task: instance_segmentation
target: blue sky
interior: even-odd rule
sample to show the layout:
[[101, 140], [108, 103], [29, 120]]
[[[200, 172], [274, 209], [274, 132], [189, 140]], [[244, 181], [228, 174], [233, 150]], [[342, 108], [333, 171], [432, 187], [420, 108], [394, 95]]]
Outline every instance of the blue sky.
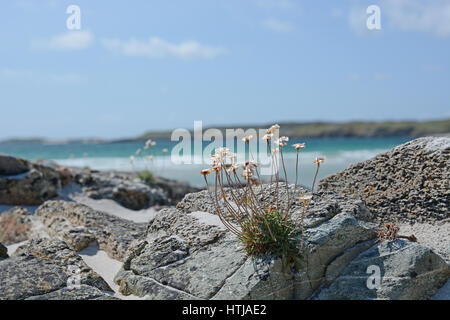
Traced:
[[[112, 138], [134, 136], [146, 131], [181, 127], [192, 128], [194, 120], [203, 120], [204, 126], [291, 121], [313, 121], [431, 119], [450, 118], [450, 0], [301, 1], [287, 0], [184, 0], [172, 1], [12, 0], [0, 2], [0, 138], [37, 136], [55, 138], [93, 137]], [[366, 26], [366, 7], [376, 3], [381, 9], [381, 30], [368, 30]], [[68, 30], [66, 8], [73, 3], [81, 8], [81, 31]]]

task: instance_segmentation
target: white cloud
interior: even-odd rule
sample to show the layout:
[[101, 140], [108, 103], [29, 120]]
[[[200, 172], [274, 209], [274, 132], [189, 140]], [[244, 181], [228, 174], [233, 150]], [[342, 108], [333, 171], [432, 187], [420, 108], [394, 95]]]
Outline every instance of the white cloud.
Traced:
[[294, 30], [294, 27], [292, 23], [282, 21], [272, 18], [268, 18], [270, 19], [267, 19], [262, 22], [263, 26], [273, 31], [281, 33], [288, 33]]
[[69, 31], [62, 34], [54, 36], [48, 39], [37, 39], [32, 41], [31, 45], [33, 49], [44, 50], [58, 50], [62, 51], [81, 50], [89, 48], [94, 42], [94, 36], [91, 32], [87, 31]]
[[385, 11], [390, 23], [393, 26], [405, 31], [412, 31], [429, 32], [439, 36], [450, 36], [450, 2], [445, 0], [435, 0], [431, 1], [417, 0], [398, 0], [394, 1], [384, 1], [382, 4], [382, 13]]
[[211, 59], [227, 52], [227, 50], [221, 47], [210, 46], [201, 44], [195, 41], [185, 41], [178, 44], [168, 42], [157, 37], [152, 37], [145, 41], [138, 40], [134, 38], [124, 41], [117, 39], [103, 39], [102, 42], [103, 46], [108, 50], [115, 53], [127, 56], [132, 56], [152, 58], [161, 58], [172, 57], [182, 59]]
[[61, 74], [53, 73], [42, 72], [34, 70], [22, 69], [18, 69], [4, 68], [0, 70], [0, 79], [6, 81], [10, 82], [29, 83], [37, 85], [46, 84], [59, 84], [63, 85], [70, 84], [80, 84], [86, 80], [80, 75], [75, 73], [65, 73]]

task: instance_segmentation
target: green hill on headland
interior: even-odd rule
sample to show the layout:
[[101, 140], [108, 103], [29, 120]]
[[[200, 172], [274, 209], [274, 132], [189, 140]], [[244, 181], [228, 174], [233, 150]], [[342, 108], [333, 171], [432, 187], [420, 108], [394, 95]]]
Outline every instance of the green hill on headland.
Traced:
[[[369, 122], [355, 121], [342, 123], [324, 122], [308, 122], [304, 123], [284, 122], [279, 123], [281, 127], [280, 134], [295, 138], [330, 137], [394, 137], [398, 136], [409, 137], [417, 137], [431, 135], [440, 135], [450, 133], [450, 119], [445, 120], [425, 121], [421, 122], [417, 121], [402, 121], [396, 122], [392, 121], [380, 122]], [[165, 138], [170, 138], [171, 131], [150, 131], [136, 138], [138, 140]], [[262, 128], [267, 128], [272, 124], [263, 124], [265, 125], [223, 126], [214, 127], [223, 131], [228, 128], [240, 128], [244, 129], [253, 128], [257, 129]]]

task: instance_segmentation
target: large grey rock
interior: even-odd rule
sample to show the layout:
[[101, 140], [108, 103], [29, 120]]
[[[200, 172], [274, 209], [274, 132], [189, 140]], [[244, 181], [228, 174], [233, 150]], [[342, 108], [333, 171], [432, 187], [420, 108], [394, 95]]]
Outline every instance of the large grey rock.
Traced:
[[32, 217], [30, 212], [26, 209], [16, 207], [2, 213], [0, 216], [0, 241], [7, 245], [22, 242], [29, 239], [30, 235], [32, 232]]
[[375, 220], [390, 222], [397, 220], [408, 222], [430, 222], [438, 220], [444, 220], [450, 217], [450, 189], [447, 184], [450, 179], [450, 137], [427, 137], [414, 140], [368, 160], [351, 166], [342, 172], [332, 175], [320, 181], [318, 191], [323, 195], [329, 193], [339, 194], [349, 198], [354, 198], [362, 200], [373, 214]]
[[10, 156], [4, 155], [0, 155], [0, 176], [8, 176], [21, 174], [27, 172], [29, 169], [29, 164], [26, 160], [19, 158], [15, 158]]
[[153, 299], [169, 299], [175, 296], [189, 299], [193, 296], [199, 298], [206, 299], [210, 297], [216, 292], [228, 275], [232, 274], [247, 258], [234, 237], [227, 233], [217, 217], [208, 213], [184, 214], [174, 209], [164, 209], [149, 223], [147, 238], [136, 246], [131, 252], [124, 264], [123, 269], [116, 277], [116, 281], [120, 286], [120, 290], [122, 294], [148, 295]]
[[97, 241], [100, 249], [106, 251], [110, 257], [122, 261], [124, 260], [126, 252], [132, 243], [145, 235], [146, 225], [132, 222], [106, 213], [94, 210], [87, 206], [73, 202], [61, 201], [48, 201], [37, 209], [36, 214], [41, 221], [45, 229], [50, 236], [58, 236], [65, 240], [74, 250], [79, 251], [86, 247], [93, 241]]
[[8, 157], [0, 156], [0, 163], [0, 176], [0, 204], [11, 205], [38, 205], [51, 198], [55, 197], [60, 184], [59, 179], [59, 173], [52, 168], [26, 161], [26, 160]]
[[125, 207], [134, 210], [138, 210], [147, 208], [151, 206], [165, 204], [167, 196], [161, 188], [157, 187], [151, 187], [142, 182], [137, 178], [124, 173], [116, 172], [109, 172], [85, 171], [74, 171], [74, 181], [82, 186], [83, 192], [93, 199], [110, 199], [114, 200]]
[[[417, 243], [408, 242], [400, 238], [392, 242], [381, 242], [358, 255], [328, 287], [323, 289], [317, 297], [319, 299], [354, 299], [363, 300], [370, 299], [406, 299], [410, 300], [421, 299], [427, 299], [437, 292], [439, 288], [443, 286], [450, 276], [450, 269], [444, 260], [428, 248]], [[368, 266], [375, 266], [380, 268], [381, 282], [379, 288], [370, 289], [367, 284], [369, 279], [373, 272]]]
[[29, 297], [24, 300], [119, 300], [111, 295], [104, 292], [94, 287], [85, 285], [82, 285], [78, 288], [70, 288], [66, 287], [46, 294], [35, 296]]
[[88, 286], [107, 291], [112, 291], [108, 285], [101, 277], [85, 264], [81, 257], [68, 247], [66, 243], [60, 240], [54, 239], [32, 239], [27, 244], [22, 246], [17, 249], [13, 256], [0, 262], [0, 299], [24, 299], [48, 294], [68, 287], [68, 281], [70, 277], [74, 275], [73, 270], [76, 270], [80, 278], [80, 283]]
[[3, 259], [8, 258], [8, 253], [7, 255], [8, 250], [0, 241], [0, 260]]
[[[278, 257], [269, 257], [254, 259], [247, 257], [239, 240], [224, 228], [216, 215], [199, 211], [187, 213], [174, 209], [162, 209], [149, 224], [146, 239], [138, 243], [130, 250], [121, 272], [115, 278], [122, 294], [148, 295], [152, 299], [194, 298], [205, 299], [293, 299], [309, 297], [324, 279], [327, 264], [344, 251], [360, 242], [373, 238], [375, 234], [371, 227], [362, 225], [350, 212], [330, 213], [323, 208], [329, 216], [334, 216], [329, 221], [314, 227], [310, 226], [307, 232], [304, 251], [291, 263]], [[300, 237], [297, 243], [300, 249], [301, 241]]]

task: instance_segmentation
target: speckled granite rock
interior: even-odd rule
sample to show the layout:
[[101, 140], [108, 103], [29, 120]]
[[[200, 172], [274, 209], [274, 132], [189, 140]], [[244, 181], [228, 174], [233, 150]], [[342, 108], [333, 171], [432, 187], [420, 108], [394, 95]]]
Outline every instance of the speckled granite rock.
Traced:
[[341, 172], [330, 176], [320, 181], [318, 191], [324, 195], [328, 193], [339, 194], [348, 198], [354, 198], [362, 200], [374, 215], [374, 220], [379, 221], [431, 222], [450, 218], [450, 190], [449, 186], [450, 176], [450, 137], [428, 137], [417, 139], [399, 146], [385, 153], [379, 155], [367, 161], [356, 164]]
[[[446, 282], [450, 276], [450, 266], [441, 258], [428, 248], [417, 243], [408, 242], [400, 239], [390, 242], [382, 242], [359, 254], [328, 287], [323, 289], [317, 297], [319, 299], [356, 299], [360, 300], [383, 299], [388, 299], [392, 300], [405, 299], [409, 300], [426, 299], [435, 294]], [[367, 272], [369, 266], [379, 266], [381, 279], [379, 288], [369, 288], [367, 283], [373, 272]]]
[[29, 164], [26, 160], [5, 155], [0, 155], [0, 176], [11, 176], [21, 174], [27, 172], [29, 169]]
[[[148, 295], [152, 299], [192, 298], [205, 299], [283, 299], [308, 298], [322, 281], [325, 273], [326, 264], [346, 249], [352, 247], [357, 243], [374, 237], [374, 230], [362, 225], [348, 211], [338, 214], [325, 223], [307, 230], [311, 240], [305, 243], [305, 252], [298, 257], [293, 265], [289, 265], [277, 257], [269, 257], [255, 260], [247, 257], [238, 239], [224, 228], [217, 216], [206, 212], [183, 213], [175, 209], [163, 209], [149, 224], [146, 239], [138, 243], [130, 250], [121, 272], [115, 278], [122, 294]], [[306, 270], [307, 264], [315, 266]]]
[[36, 212], [46, 231], [52, 236], [61, 236], [74, 250], [80, 250], [84, 248], [92, 241], [97, 241], [100, 249], [106, 251], [110, 257], [122, 261], [124, 260], [126, 252], [132, 243], [134, 241], [145, 235], [146, 225], [128, 221], [106, 213], [94, 210], [87, 206], [73, 202], [61, 201], [48, 201], [40, 206]]
[[0, 204], [11, 205], [38, 205], [49, 199], [57, 196], [57, 191], [60, 184], [59, 178], [59, 174], [52, 168], [12, 157], [0, 155]]
[[27, 209], [16, 207], [4, 212], [0, 216], [0, 241], [7, 245], [21, 242], [29, 239], [32, 228], [32, 219], [31, 214]]
[[120, 300], [94, 287], [85, 285], [82, 285], [78, 288], [71, 289], [67, 287], [45, 294], [31, 297], [24, 299], [27, 300]]
[[60, 240], [54, 239], [32, 239], [25, 245], [18, 248], [13, 256], [0, 262], [0, 298], [5, 299], [24, 299], [48, 294], [68, 287], [68, 279], [74, 274], [71, 270], [75, 268], [80, 278], [80, 283], [88, 286], [107, 291], [112, 291], [108, 285], [101, 277], [85, 264], [81, 257], [68, 247], [66, 243]]
[[184, 182], [166, 179], [160, 177], [156, 177], [154, 182], [147, 184], [140, 180], [135, 173], [131, 173], [108, 171], [103, 172], [86, 170], [80, 170], [72, 169], [73, 173], [73, 180], [77, 183], [82, 186], [84, 192], [90, 197], [94, 199], [112, 199], [129, 209], [138, 210], [157, 205], [172, 205], [179, 201], [186, 193], [199, 190]]

